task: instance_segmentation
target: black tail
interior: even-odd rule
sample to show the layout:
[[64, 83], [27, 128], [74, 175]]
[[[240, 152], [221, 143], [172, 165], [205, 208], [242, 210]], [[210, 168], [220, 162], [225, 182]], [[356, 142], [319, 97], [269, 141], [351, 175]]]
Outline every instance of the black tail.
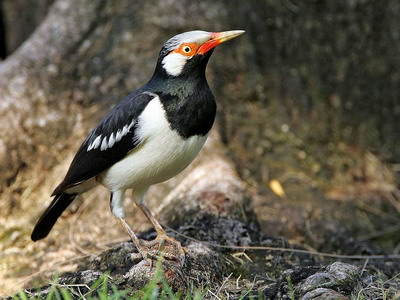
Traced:
[[76, 194], [59, 193], [61, 194], [57, 194], [51, 203], [42, 215], [35, 226], [31, 235], [31, 240], [36, 241], [45, 238], [51, 230], [57, 220], [63, 212], [69, 205], [77, 196]]

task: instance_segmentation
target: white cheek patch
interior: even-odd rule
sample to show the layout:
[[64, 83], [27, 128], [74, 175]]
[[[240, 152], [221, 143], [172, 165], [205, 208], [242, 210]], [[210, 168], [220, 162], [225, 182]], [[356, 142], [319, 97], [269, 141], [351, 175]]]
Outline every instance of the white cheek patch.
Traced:
[[174, 76], [178, 76], [182, 71], [185, 64], [187, 60], [187, 57], [178, 53], [176, 53], [172, 52], [165, 57], [162, 62], [163, 66], [163, 67], [169, 75]]

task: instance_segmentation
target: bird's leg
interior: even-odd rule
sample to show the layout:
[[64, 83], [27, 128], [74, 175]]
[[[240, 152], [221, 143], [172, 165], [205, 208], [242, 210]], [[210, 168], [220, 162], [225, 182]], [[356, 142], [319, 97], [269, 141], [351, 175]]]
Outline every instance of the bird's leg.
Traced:
[[136, 247], [140, 255], [145, 259], [148, 257], [148, 251], [141, 245], [141, 241], [140, 240], [135, 234], [124, 218], [117, 217], [121, 225], [128, 234]]
[[166, 232], [161, 225], [157, 220], [150, 212], [146, 206], [142, 203], [138, 204], [137, 205], [145, 215], [147, 219], [151, 222], [155, 230], [156, 230], [157, 236], [167, 236], [167, 234]]
[[128, 234], [136, 247], [139, 253], [142, 257], [144, 259], [151, 257], [151, 252], [150, 254], [146, 246], [147, 245], [143, 245], [141, 240], [137, 236], [128, 224], [125, 219], [125, 215], [124, 211], [123, 202], [125, 190], [112, 191], [110, 197], [110, 206], [112, 213], [116, 216], [119, 221], [121, 225]]
[[[181, 246], [180, 242], [173, 238], [168, 236], [166, 232], [161, 225], [143, 203], [137, 204], [137, 205], [145, 215], [147, 219], [151, 222], [153, 226], [156, 231], [157, 235], [156, 239], [152, 241], [146, 242], [146, 244], [149, 248], [155, 246], [153, 245], [158, 245], [158, 249], [156, 251], [157, 255], [162, 255], [166, 258], [169, 259], [182, 260], [185, 256], [185, 249]], [[170, 249], [172, 245], [174, 249]]]

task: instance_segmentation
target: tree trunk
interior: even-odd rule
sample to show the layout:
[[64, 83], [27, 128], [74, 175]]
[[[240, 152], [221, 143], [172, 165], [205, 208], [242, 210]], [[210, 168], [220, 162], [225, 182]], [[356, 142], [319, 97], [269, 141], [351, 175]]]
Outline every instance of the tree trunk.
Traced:
[[37, 0], [33, 2], [28, 0], [3, 0], [0, 4], [0, 22], [4, 27], [3, 34], [0, 38], [4, 44], [4, 58], [14, 52], [30, 35], [33, 31], [42, 21], [45, 17], [48, 11], [48, 8], [53, 4], [54, 0]]

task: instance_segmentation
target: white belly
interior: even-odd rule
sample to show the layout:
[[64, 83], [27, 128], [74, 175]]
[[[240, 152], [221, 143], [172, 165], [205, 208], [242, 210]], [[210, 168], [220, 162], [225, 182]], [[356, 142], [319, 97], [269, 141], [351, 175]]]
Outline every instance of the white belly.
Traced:
[[187, 167], [194, 159], [207, 139], [207, 136], [194, 136], [184, 140], [176, 131], [171, 130], [167, 121], [162, 105], [156, 97], [148, 105], [139, 118], [137, 133], [138, 137], [142, 142], [123, 159], [101, 174], [99, 178], [100, 182], [108, 188], [113, 191], [124, 189], [144, 187], [157, 183], [165, 181], [176, 175]]

